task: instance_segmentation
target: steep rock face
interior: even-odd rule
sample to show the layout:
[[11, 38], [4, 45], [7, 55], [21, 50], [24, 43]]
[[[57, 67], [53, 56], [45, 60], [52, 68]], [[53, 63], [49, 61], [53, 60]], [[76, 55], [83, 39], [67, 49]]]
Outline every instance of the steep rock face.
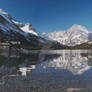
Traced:
[[52, 39], [57, 41], [63, 44], [64, 45], [73, 46], [79, 44], [84, 43], [88, 41], [92, 40], [92, 33], [87, 30], [84, 26], [74, 24], [72, 27], [67, 30], [63, 31], [56, 31], [51, 33], [45, 34], [47, 36]]

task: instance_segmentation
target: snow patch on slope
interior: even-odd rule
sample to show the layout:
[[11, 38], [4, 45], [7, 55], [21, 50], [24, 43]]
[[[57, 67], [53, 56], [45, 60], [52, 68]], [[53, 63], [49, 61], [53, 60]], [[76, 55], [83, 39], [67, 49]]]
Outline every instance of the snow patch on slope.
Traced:
[[28, 23], [26, 24], [22, 27], [20, 27], [23, 31], [27, 33], [31, 33], [37, 36], [39, 35], [37, 34], [39, 33], [35, 32], [35, 28], [34, 30], [31, 25]]

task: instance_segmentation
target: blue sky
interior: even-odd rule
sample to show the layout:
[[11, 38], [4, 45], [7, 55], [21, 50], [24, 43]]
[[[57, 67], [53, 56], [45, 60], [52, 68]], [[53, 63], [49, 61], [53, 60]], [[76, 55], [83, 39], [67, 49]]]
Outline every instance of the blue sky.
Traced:
[[23, 23], [30, 22], [37, 31], [41, 33], [42, 32], [51, 32], [57, 30], [65, 30], [72, 26], [74, 24], [79, 24], [85, 26], [91, 31], [92, 31], [92, 0], [0, 0], [0, 8], [1, 8], [6, 11], [14, 18], [18, 21], [23, 22]]

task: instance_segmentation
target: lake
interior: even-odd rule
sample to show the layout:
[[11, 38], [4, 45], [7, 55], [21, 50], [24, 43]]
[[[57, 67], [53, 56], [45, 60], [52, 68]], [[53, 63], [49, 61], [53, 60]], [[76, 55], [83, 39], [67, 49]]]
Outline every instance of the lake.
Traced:
[[90, 50], [35, 50], [23, 52], [22, 53], [14, 51], [15, 52], [9, 52], [5, 50], [1, 50], [0, 53], [0, 92], [92, 92], [92, 51]]

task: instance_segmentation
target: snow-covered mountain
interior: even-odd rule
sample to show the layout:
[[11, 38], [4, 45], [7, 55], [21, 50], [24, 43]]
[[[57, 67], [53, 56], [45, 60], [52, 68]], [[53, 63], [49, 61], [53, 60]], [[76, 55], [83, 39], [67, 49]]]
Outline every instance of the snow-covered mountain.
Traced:
[[37, 33], [30, 23], [24, 24], [16, 21], [6, 12], [1, 9], [0, 10], [0, 15], [6, 19], [7, 20], [9, 20], [7, 21], [13, 24], [16, 24], [21, 30], [25, 32], [25, 35], [27, 35], [27, 33], [32, 33], [30, 34], [39, 35]]
[[31, 46], [41, 46], [48, 47], [48, 45], [53, 45], [55, 43], [56, 45], [56, 41], [55, 41], [48, 39], [45, 38], [37, 33], [30, 23], [28, 23], [24, 24], [16, 21], [6, 12], [1, 9], [0, 10], [0, 41], [19, 41], [24, 44], [25, 43], [30, 45]]
[[88, 31], [89, 30], [85, 27], [81, 25], [74, 24], [72, 27], [67, 30], [63, 31], [57, 31], [50, 33], [46, 34], [45, 32], [44, 35], [45, 35], [52, 39], [57, 41], [63, 44], [64, 45], [73, 46], [79, 44], [84, 43], [88, 41], [92, 40], [92, 33]]
[[34, 29], [30, 23], [25, 23], [27, 24], [20, 23], [14, 20], [12, 20], [21, 30], [27, 33], [30, 33], [35, 35], [38, 36], [38, 34], [35, 29]]

